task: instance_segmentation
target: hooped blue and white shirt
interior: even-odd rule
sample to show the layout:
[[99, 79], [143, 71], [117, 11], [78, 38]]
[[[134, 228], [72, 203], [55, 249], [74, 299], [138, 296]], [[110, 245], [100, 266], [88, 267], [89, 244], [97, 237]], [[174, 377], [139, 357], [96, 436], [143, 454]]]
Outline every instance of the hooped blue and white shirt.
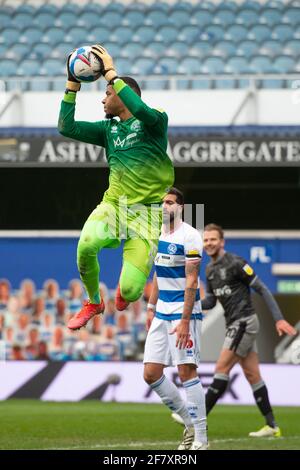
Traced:
[[[155, 260], [155, 264], [159, 294], [156, 309], [156, 317], [160, 319], [171, 320], [181, 319], [184, 305], [184, 298], [186, 283], [185, 266], [187, 261], [192, 260], [198, 260], [202, 257], [203, 243], [200, 232], [187, 223], [182, 222], [178, 228], [172, 233], [162, 233], [159, 239], [158, 250]], [[200, 281], [198, 278], [198, 286], [191, 319], [202, 319], [200, 295]]]

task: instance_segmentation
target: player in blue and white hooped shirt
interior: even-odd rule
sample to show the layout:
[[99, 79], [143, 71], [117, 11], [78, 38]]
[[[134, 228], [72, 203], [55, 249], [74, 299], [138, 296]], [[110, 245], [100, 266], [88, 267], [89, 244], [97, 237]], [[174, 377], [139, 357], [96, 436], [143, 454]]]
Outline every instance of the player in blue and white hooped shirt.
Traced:
[[[199, 271], [202, 253], [202, 238], [199, 232], [190, 225], [182, 221], [182, 214], [184, 202], [182, 193], [173, 187], [164, 198], [163, 207], [163, 222], [162, 233], [159, 240], [158, 251], [155, 261], [156, 272], [153, 281], [153, 287], [149, 301], [147, 312], [147, 323], [148, 333], [145, 346], [144, 361], [144, 379], [170, 409], [181, 416], [185, 424], [183, 439], [178, 450], [207, 450], [207, 435], [205, 401], [204, 392], [196, 370], [200, 360], [200, 339], [202, 318], [199, 283]], [[177, 365], [180, 379], [186, 392], [186, 403], [181, 397], [175, 384], [165, 377], [163, 368], [172, 365]]]

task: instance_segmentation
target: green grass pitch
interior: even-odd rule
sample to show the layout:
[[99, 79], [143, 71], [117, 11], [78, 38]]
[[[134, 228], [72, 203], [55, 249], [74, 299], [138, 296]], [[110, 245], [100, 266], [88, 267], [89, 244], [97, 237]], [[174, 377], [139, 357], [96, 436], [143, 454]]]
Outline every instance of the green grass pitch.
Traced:
[[[163, 405], [107, 403], [92, 401], [73, 403], [58, 403], [29, 400], [12, 400], [0, 402], [1, 425], [0, 430], [0, 449], [48, 449], [140, 450], [165, 450], [176, 449], [182, 435], [182, 428], [171, 421], [169, 412]], [[300, 408], [275, 407], [275, 413], [283, 434], [283, 438], [248, 438], [248, 432], [258, 430], [264, 423], [262, 418], [255, 406], [225, 406], [217, 405], [208, 419], [210, 448], [214, 450], [259, 449], [282, 450], [300, 449]]]

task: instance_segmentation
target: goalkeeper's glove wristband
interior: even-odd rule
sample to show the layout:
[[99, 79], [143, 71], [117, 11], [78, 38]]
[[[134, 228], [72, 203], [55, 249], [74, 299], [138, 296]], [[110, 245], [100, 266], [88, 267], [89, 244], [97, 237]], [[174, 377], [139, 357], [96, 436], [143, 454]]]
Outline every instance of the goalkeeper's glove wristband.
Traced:
[[80, 90], [81, 86], [80, 82], [71, 80], [68, 79], [66, 83], [66, 90], [67, 90], [71, 91], [76, 92]]

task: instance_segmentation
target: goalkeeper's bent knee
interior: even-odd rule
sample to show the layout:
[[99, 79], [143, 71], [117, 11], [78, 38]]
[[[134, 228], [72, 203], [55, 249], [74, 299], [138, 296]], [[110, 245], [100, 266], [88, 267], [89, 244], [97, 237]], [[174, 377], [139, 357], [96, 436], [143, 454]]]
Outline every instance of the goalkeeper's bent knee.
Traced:
[[124, 262], [124, 263], [120, 280], [120, 289], [123, 299], [129, 302], [133, 302], [139, 299], [143, 292], [147, 279], [144, 273], [137, 268], [129, 262]]

